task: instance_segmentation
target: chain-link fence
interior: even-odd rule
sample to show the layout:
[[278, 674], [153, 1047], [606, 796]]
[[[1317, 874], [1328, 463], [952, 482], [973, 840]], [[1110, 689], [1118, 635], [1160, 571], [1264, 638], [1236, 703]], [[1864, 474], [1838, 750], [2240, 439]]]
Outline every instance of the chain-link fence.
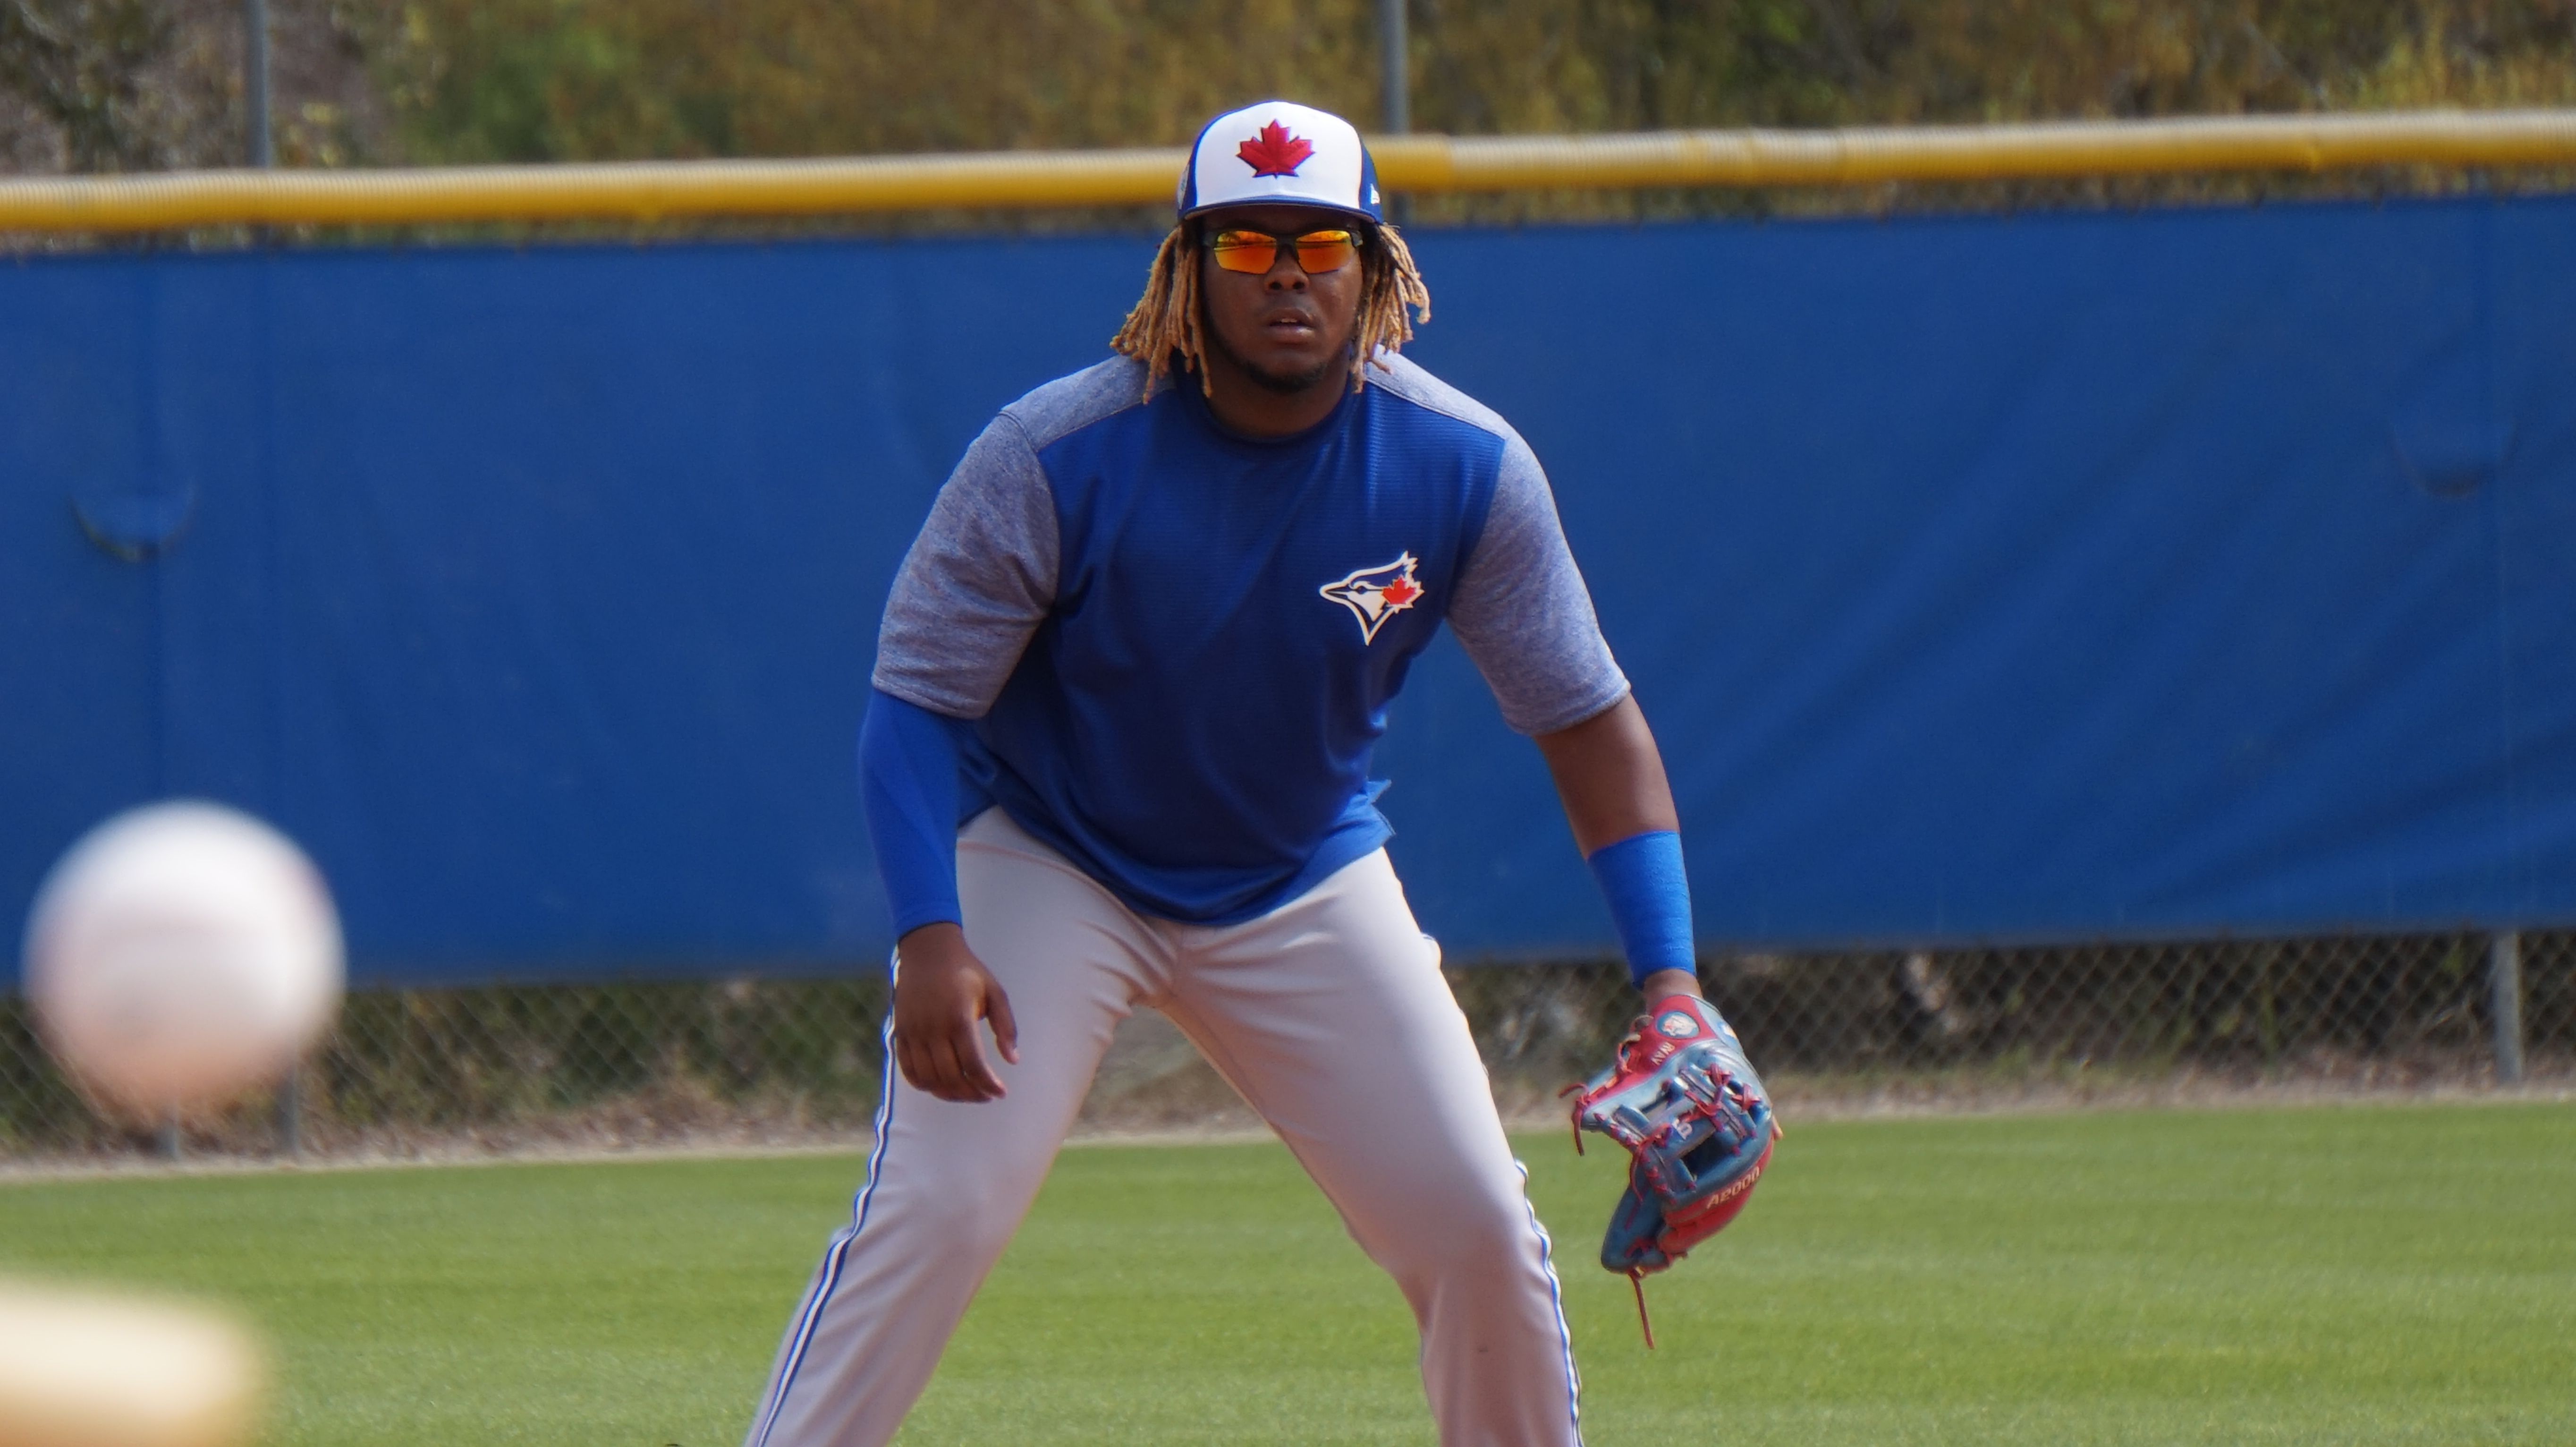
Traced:
[[[1733, 956], [1709, 961], [1702, 978], [1783, 1101], [1980, 1101], [2050, 1095], [2092, 1099], [2169, 1099], [2174, 1089], [2487, 1087], [2499, 1078], [2494, 938], [2459, 934], [1945, 951]], [[0, 1158], [190, 1150], [262, 1155], [281, 1148], [288, 1114], [301, 1149], [334, 1153], [851, 1138], [865, 1129], [878, 1093], [883, 981], [847, 979], [360, 992], [285, 1102], [271, 1095], [165, 1132], [129, 1131], [94, 1117], [46, 1059], [17, 1000], [0, 998]], [[1454, 970], [1451, 977], [1508, 1111], [1544, 1110], [1558, 1086], [1598, 1066], [1639, 1004], [1615, 965], [1577, 964]], [[1253, 1123], [1178, 1034], [1144, 1017], [1122, 1035], [1085, 1110], [1094, 1129]], [[2522, 1069], [2548, 1083], [2576, 1077], [2576, 933], [2518, 936]]]
[[[2218, 1091], [2281, 1086], [2330, 1089], [2489, 1086], [2499, 1079], [2492, 935], [2455, 934], [1726, 957], [1703, 964], [1702, 985], [1743, 1035], [1753, 1059], [1783, 1098], [1970, 1103], [2020, 1097], [2171, 1098], [2176, 1086]], [[1515, 1087], [1596, 1067], [1636, 1003], [1615, 975], [1596, 970], [1485, 971], [1459, 979], [1459, 990], [1507, 1101]], [[2526, 1076], [2557, 1080], [2576, 1067], [2576, 934], [2517, 935], [2520, 1068]]]
[[[178, 1144], [188, 1149], [244, 1152], [273, 1150], [291, 1113], [296, 1144], [319, 1150], [404, 1151], [439, 1145], [532, 1147], [730, 1136], [754, 1140], [864, 1127], [876, 1103], [885, 984], [877, 979], [370, 990], [350, 995], [330, 1036], [296, 1079], [291, 1102], [265, 1092], [219, 1114], [177, 1122]], [[0, 1155], [169, 1148], [168, 1129], [129, 1131], [90, 1112], [44, 1054], [20, 999], [0, 997]]]

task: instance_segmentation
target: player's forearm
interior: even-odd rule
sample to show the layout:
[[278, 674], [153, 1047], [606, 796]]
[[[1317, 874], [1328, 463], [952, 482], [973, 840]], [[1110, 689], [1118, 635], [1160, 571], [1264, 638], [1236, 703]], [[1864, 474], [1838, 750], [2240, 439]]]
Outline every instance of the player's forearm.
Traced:
[[1535, 739], [1551, 771], [1579, 849], [1588, 857], [1604, 848], [1643, 833], [1678, 830], [1678, 816], [1657, 746], [1633, 695], [1583, 723]]
[[1692, 920], [1675, 808], [1660, 754], [1633, 696], [1592, 719], [1537, 740], [1555, 778], [1573, 832], [1604, 893], [1634, 982], [1651, 998], [1697, 992]]
[[862, 726], [859, 751], [863, 806], [898, 939], [927, 924], [960, 921], [955, 868], [955, 845], [960, 799], [954, 722], [887, 693], [875, 691]]

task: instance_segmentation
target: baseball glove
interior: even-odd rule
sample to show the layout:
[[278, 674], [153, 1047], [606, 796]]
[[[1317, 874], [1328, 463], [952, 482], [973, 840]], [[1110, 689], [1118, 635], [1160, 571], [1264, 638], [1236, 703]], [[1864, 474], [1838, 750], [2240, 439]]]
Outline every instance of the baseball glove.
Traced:
[[1631, 1153], [1629, 1184], [1612, 1215], [1600, 1255], [1604, 1268], [1630, 1276], [1637, 1292], [1641, 1324], [1645, 1323], [1642, 1277], [1665, 1268], [1734, 1219], [1767, 1166], [1779, 1131], [1764, 1089], [1733, 1030], [1703, 999], [1677, 994], [1654, 1003], [1618, 1047], [1612, 1064], [1581, 1087], [1572, 1112], [1578, 1153], [1586, 1130], [1607, 1135]]

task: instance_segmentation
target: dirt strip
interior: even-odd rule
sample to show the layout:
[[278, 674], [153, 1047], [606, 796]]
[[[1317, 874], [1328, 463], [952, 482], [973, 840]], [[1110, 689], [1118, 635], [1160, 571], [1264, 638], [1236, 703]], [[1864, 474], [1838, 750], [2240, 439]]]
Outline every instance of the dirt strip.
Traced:
[[[292, 1161], [265, 1154], [201, 1154], [172, 1161], [141, 1152], [0, 1159], [0, 1186], [71, 1180], [156, 1179], [401, 1169], [862, 1155], [872, 1142], [864, 1128], [796, 1131], [712, 1130], [641, 1140], [562, 1135], [512, 1138], [508, 1132], [357, 1143]], [[1781, 1116], [1788, 1123], [2149, 1110], [2195, 1111], [2405, 1105], [2468, 1107], [2523, 1104], [2576, 1104], [2576, 1078], [2555, 1078], [2514, 1089], [2458, 1084], [2368, 1087], [2300, 1080], [2253, 1084], [2184, 1080], [2087, 1089], [2056, 1086], [1942, 1091], [1914, 1081], [1860, 1091], [1782, 1092]], [[1236, 1104], [1189, 1119], [1173, 1119], [1160, 1108], [1137, 1118], [1085, 1118], [1067, 1148], [1158, 1147], [1261, 1143], [1272, 1138], [1248, 1109]], [[1526, 1107], [1508, 1112], [1507, 1125], [1516, 1135], [1562, 1136], [1567, 1129], [1562, 1112]]]

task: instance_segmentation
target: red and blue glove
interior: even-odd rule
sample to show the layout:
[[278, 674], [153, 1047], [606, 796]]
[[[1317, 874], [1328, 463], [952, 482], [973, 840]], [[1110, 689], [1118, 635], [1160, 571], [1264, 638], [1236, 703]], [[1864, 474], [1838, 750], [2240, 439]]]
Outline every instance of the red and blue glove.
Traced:
[[1631, 1153], [1630, 1179], [1603, 1240], [1602, 1265], [1635, 1279], [1664, 1269], [1736, 1218], [1767, 1166], [1779, 1131], [1766, 1093], [1735, 1033], [1707, 1002], [1687, 994], [1656, 1001], [1619, 1046], [1612, 1064], [1581, 1087], [1573, 1111], [1578, 1151], [1585, 1129], [1607, 1135]]

